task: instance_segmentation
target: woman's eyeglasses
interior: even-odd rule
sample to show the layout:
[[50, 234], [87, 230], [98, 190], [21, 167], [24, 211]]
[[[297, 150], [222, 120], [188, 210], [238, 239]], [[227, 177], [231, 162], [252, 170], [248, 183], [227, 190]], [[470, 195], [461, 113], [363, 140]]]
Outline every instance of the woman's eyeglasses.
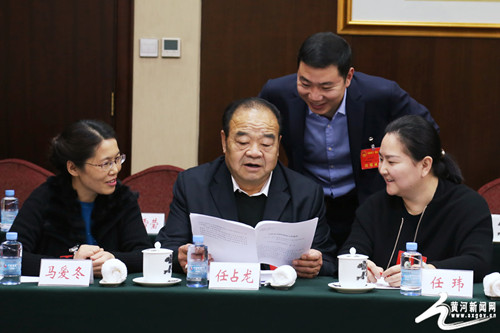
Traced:
[[115, 163], [117, 166], [121, 166], [124, 162], [126, 159], [126, 154], [121, 154], [121, 155], [112, 160], [99, 164], [85, 163], [96, 167], [100, 167], [103, 171], [109, 171], [113, 166]]

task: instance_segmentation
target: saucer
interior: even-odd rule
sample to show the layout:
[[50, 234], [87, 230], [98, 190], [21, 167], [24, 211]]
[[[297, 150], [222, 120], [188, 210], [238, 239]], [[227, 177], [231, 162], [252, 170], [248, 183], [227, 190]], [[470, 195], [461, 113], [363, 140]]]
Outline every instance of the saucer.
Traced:
[[352, 293], [350, 294], [357, 293], [364, 293], [374, 289], [375, 285], [369, 282], [366, 286], [358, 288], [351, 288], [341, 287], [339, 283], [340, 282], [333, 282], [328, 284], [329, 287], [341, 293]]
[[138, 277], [133, 279], [133, 282], [141, 285], [148, 286], [156, 287], [173, 285], [178, 283], [182, 280], [179, 278], [171, 278], [167, 281], [161, 282], [149, 282], [144, 279], [144, 277]]
[[124, 280], [120, 282], [109, 282], [102, 280], [100, 280], [99, 283], [100, 285], [108, 287], [114, 287], [118, 286], [124, 282], [126, 280]]

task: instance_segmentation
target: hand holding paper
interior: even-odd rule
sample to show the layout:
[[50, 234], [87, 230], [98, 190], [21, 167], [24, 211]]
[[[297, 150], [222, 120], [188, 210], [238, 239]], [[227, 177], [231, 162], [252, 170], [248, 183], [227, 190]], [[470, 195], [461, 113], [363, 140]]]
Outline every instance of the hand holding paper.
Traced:
[[290, 223], [273, 221], [263, 221], [258, 223], [255, 228], [242, 223], [200, 214], [191, 213], [190, 216], [192, 229], [192, 233], [202, 235], [210, 253], [216, 261], [229, 262], [242, 262], [265, 263], [276, 266], [287, 265], [292, 265], [293, 260], [300, 258], [304, 254], [308, 255], [301, 260], [308, 262], [301, 264], [307, 267], [308, 274], [314, 273], [320, 261], [316, 254], [310, 256], [310, 250], [313, 240], [318, 220], [317, 218], [301, 222]]
[[296, 271], [299, 277], [306, 278], [313, 278], [318, 275], [322, 265], [322, 254], [319, 250], [311, 249], [306, 253], [301, 255], [301, 257], [293, 261], [293, 267]]

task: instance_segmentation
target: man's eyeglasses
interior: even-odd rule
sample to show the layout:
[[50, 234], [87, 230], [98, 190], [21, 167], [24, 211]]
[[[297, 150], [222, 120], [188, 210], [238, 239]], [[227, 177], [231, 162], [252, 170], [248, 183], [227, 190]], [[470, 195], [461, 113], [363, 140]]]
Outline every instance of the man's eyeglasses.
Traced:
[[107, 161], [103, 163], [99, 164], [85, 163], [96, 167], [100, 167], [103, 171], [109, 171], [113, 166], [115, 163], [117, 166], [121, 166], [124, 162], [126, 159], [126, 154], [121, 154], [121, 155], [110, 161]]

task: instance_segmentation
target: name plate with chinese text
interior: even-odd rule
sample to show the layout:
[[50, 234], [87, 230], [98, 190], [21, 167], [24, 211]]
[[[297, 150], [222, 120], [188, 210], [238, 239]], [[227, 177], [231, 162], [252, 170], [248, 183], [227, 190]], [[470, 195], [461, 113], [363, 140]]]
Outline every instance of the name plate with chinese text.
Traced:
[[473, 297], [473, 271], [471, 270], [433, 269], [422, 269], [422, 295], [429, 296], [437, 296], [444, 291], [449, 296], [457, 296], [471, 298]]
[[492, 214], [492, 218], [493, 236], [493, 242], [500, 242], [500, 214]]
[[164, 226], [165, 214], [163, 213], [141, 213], [144, 225], [149, 235], [157, 235], [162, 227]]
[[219, 262], [212, 262], [210, 265], [210, 270], [209, 289], [243, 290], [258, 290], [260, 285], [260, 263], [241, 263]]
[[93, 275], [92, 260], [58, 259], [42, 259], [41, 262], [40, 273], [38, 286], [89, 286], [90, 283], [93, 283]]

